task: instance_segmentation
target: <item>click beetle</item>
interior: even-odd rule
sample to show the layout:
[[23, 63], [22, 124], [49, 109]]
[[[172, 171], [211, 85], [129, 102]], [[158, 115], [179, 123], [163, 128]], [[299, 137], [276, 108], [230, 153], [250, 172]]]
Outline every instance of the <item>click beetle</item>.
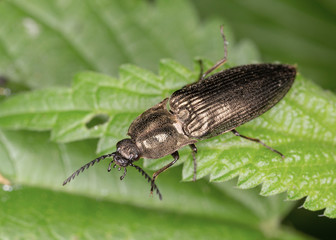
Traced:
[[[196, 157], [197, 149], [195, 143], [200, 140], [207, 139], [230, 131], [235, 135], [261, 144], [284, 158], [283, 154], [267, 145], [260, 140], [242, 135], [235, 128], [259, 116], [269, 110], [283, 98], [291, 87], [296, 76], [296, 67], [282, 64], [252, 64], [235, 67], [224, 70], [206, 77], [212, 72], [227, 61], [227, 49], [225, 37], [221, 26], [221, 34], [224, 41], [224, 57], [203, 74], [201, 65], [201, 73], [198, 81], [174, 92], [172, 95], [144, 112], [133, 121], [128, 130], [129, 138], [123, 139], [116, 144], [116, 151], [99, 157], [81, 167], [64, 181], [63, 186], [84, 170], [106, 158], [112, 158], [108, 167], [108, 171], [117, 166], [119, 171], [123, 168], [124, 172], [120, 179], [124, 178], [127, 172], [127, 167], [132, 166], [141, 173], [151, 184], [151, 193], [154, 189], [162, 200], [162, 196], [155, 182], [158, 175], [173, 165], [179, 158], [178, 150], [186, 145], [190, 146], [193, 157], [194, 171], [193, 180], [196, 181]], [[141, 158], [154, 159], [161, 158], [170, 154], [174, 160], [154, 173], [152, 178], [141, 168], [133, 163]]]

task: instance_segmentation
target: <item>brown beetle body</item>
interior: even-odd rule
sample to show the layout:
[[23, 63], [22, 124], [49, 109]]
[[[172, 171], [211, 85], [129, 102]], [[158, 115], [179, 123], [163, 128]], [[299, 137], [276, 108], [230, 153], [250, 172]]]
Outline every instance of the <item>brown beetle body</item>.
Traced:
[[[82, 171], [103, 159], [110, 157], [114, 158], [107, 167], [110, 172], [112, 164], [120, 170], [124, 167], [124, 174], [120, 177], [121, 181], [126, 175], [128, 166], [136, 168], [151, 184], [151, 191], [156, 190], [161, 200], [162, 196], [155, 183], [157, 176], [170, 167], [179, 159], [178, 149], [188, 145], [192, 148], [194, 167], [194, 180], [196, 180], [196, 160], [195, 155], [197, 151], [195, 144], [198, 140], [205, 139], [230, 131], [237, 136], [259, 143], [283, 157], [280, 152], [270, 147], [258, 139], [247, 137], [238, 133], [235, 128], [265, 113], [283, 98], [292, 86], [296, 75], [296, 68], [290, 65], [274, 64], [254, 64], [235, 67], [214, 74], [206, 78], [207, 75], [226, 62], [226, 47], [225, 49], [225, 57], [202, 75], [198, 81], [174, 92], [171, 97], [164, 100], [146, 111], [136, 118], [129, 127], [128, 134], [130, 138], [119, 141], [115, 152], [97, 158], [80, 168], [64, 181], [63, 186], [69, 182]], [[174, 160], [156, 172], [152, 178], [139, 167], [132, 163], [142, 158], [157, 159], [171, 154]], [[222, 36], [225, 42], [225, 38], [221, 27]]]
[[293, 66], [278, 64], [252, 64], [231, 68], [215, 74], [203, 80], [187, 86], [173, 93], [169, 101], [171, 110], [182, 123], [184, 133], [189, 137], [199, 139], [206, 139], [229, 131], [259, 116], [267, 111], [271, 108], [283, 98], [293, 84], [297, 70]]
[[228, 69], [213, 75], [208, 78], [190, 85], [188, 85], [173, 93], [169, 100], [170, 112], [167, 108], [168, 98], [144, 112], [133, 121], [128, 130], [128, 134], [139, 149], [140, 157], [152, 159], [160, 158], [173, 153], [185, 146], [196, 143], [200, 139], [204, 139], [213, 137], [232, 130], [241, 125], [259, 116], [270, 109], [283, 98], [290, 88], [295, 78], [296, 71], [294, 67], [288, 65], [274, 64], [254, 64], [252, 65], [246, 65]]

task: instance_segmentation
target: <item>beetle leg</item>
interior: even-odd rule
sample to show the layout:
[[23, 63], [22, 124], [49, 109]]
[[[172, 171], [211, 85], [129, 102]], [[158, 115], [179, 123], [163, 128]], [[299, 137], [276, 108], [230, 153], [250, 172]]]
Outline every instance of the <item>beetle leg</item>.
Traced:
[[[174, 159], [174, 160], [162, 168], [157, 171], [153, 174], [152, 182], [154, 183], [158, 175], [166, 170], [174, 164], [175, 164], [178, 159], [179, 159], [179, 154], [177, 150], [176, 152], [175, 152], [171, 154]], [[153, 184], [151, 188], [151, 194], [153, 191]]]
[[120, 176], [120, 180], [123, 180], [127, 172], [126, 166], [124, 169], [124, 172], [122, 176]]
[[223, 38], [224, 44], [224, 58], [219, 61], [213, 66], [203, 74], [200, 80], [201, 81], [205, 79], [208, 74], [209, 74], [216, 69], [224, 64], [227, 60], [227, 43], [226, 38], [224, 34], [223, 29], [223, 27], [224, 29], [223, 24], [220, 29], [222, 38]]
[[265, 143], [258, 139], [249, 137], [242, 135], [239, 133], [234, 129], [232, 130], [231, 130], [234, 135], [244, 138], [248, 140], [253, 141], [259, 143], [270, 150], [278, 154], [284, 159], [285, 157], [283, 154], [269, 146], [265, 144]]
[[178, 159], [179, 159], [179, 154], [177, 150], [176, 152], [175, 152], [171, 154], [174, 159], [174, 160], [162, 168], [157, 171], [153, 174], [153, 179], [152, 177], [153, 182], [155, 181], [158, 175], [166, 170], [174, 164], [175, 164]]
[[204, 68], [202, 59], [199, 59], [198, 61], [200, 65], [200, 72], [198, 80], [199, 81], [203, 79], [202, 77], [203, 75], [203, 66]]
[[113, 159], [109, 164], [108, 168], [108, 172], [110, 172], [111, 171], [111, 167], [114, 161]]
[[193, 160], [194, 169], [193, 174], [193, 181], [197, 181], [196, 180], [197, 164], [196, 159], [197, 148], [195, 144], [191, 144], [189, 145], [192, 150]]

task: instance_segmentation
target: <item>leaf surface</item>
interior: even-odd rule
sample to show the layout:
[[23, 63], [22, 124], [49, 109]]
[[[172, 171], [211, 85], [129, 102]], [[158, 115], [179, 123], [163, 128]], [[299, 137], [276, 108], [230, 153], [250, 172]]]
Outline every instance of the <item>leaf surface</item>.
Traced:
[[[261, 193], [265, 196], [287, 191], [289, 199], [298, 199], [308, 196], [303, 207], [313, 210], [326, 208], [325, 216], [335, 217], [336, 192], [335, 187], [336, 156], [334, 151], [336, 142], [336, 97], [331, 93], [326, 93], [314, 84], [304, 79], [299, 75], [287, 96], [277, 105], [264, 115], [238, 128], [241, 134], [259, 138], [284, 154], [287, 157], [283, 160], [277, 155], [260, 145], [236, 137], [229, 133], [198, 143], [198, 162], [197, 175], [199, 179], [210, 174], [210, 181], [226, 181], [239, 175], [238, 186], [242, 188], [251, 188], [263, 183]], [[59, 142], [67, 142], [89, 138], [99, 137], [98, 152], [113, 151], [116, 141], [123, 139], [132, 120], [142, 112], [160, 101], [182, 85], [190, 83], [197, 75], [176, 62], [169, 60], [163, 60], [160, 65], [160, 75], [156, 76], [135, 66], [128, 65], [121, 67], [120, 80], [93, 73], [83, 73], [76, 76], [72, 89], [55, 89], [41, 90], [30, 93], [17, 95], [0, 104], [0, 126], [9, 129], [52, 130], [52, 139]], [[192, 180], [192, 159], [190, 153], [183, 148], [180, 163], [184, 163], [183, 180]], [[110, 118], [104, 123], [88, 129], [87, 122], [96, 114], [106, 114]], [[145, 160], [145, 167], [152, 169], [158, 169], [172, 160], [165, 156], [164, 160]], [[55, 107], [55, 99], [61, 99]], [[130, 85], [130, 79], [135, 83]], [[168, 86], [171, 80], [172, 86]]]
[[3, 185], [4, 191], [0, 191], [0, 198], [2, 202], [0, 206], [0, 236], [4, 238], [19, 239], [23, 237], [35, 239], [71, 238], [91, 239], [95, 236], [103, 236], [107, 239], [129, 236], [139, 239], [146, 238], [171, 239], [171, 235], [184, 236], [191, 236], [197, 239], [208, 235], [218, 239], [235, 237], [248, 238], [252, 235], [256, 239], [302, 239], [299, 235], [292, 233], [279, 225], [282, 216], [289, 211], [292, 205], [284, 202], [284, 195], [266, 198], [257, 195], [255, 190], [240, 191], [232, 188], [233, 182], [225, 186], [219, 183], [211, 184], [204, 180], [200, 180], [195, 183], [179, 182], [181, 168], [173, 168], [160, 178], [160, 188], [163, 193], [164, 200], [160, 202], [156, 196], [150, 197], [149, 192], [150, 185], [135, 171], [129, 170], [125, 180], [120, 182], [118, 172], [114, 171], [110, 173], [106, 172], [107, 162], [96, 166], [80, 176], [70, 184], [64, 187], [61, 185], [67, 174], [88, 158], [93, 158], [97, 140], [89, 140], [65, 144], [49, 142], [49, 133], [42, 133], [26, 131], [0, 131], [1, 174], [13, 185]]

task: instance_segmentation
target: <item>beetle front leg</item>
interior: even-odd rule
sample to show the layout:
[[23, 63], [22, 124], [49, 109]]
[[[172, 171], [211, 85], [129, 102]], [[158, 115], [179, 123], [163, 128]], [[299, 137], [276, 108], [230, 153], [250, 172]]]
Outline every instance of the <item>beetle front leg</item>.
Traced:
[[153, 174], [153, 182], [155, 181], [158, 175], [166, 170], [174, 164], [175, 164], [178, 159], [179, 159], [179, 154], [177, 150], [176, 152], [175, 152], [171, 154], [174, 159], [174, 160], [162, 168], [157, 171]]
[[125, 166], [124, 171], [124, 172], [122, 176], [120, 176], [120, 180], [123, 180], [127, 173], [127, 170]]
[[241, 137], [245, 139], [259, 143], [270, 150], [278, 154], [284, 159], [285, 157], [283, 154], [269, 146], [265, 144], [265, 143], [258, 139], [249, 137], [242, 135], [234, 129], [230, 131], [232, 132], [232, 133], [237, 136]]
[[197, 148], [195, 144], [191, 144], [189, 145], [192, 150], [193, 160], [194, 169], [193, 170], [193, 181], [196, 181], [197, 165], [196, 158]]
[[[176, 152], [175, 152], [171, 154], [174, 159], [174, 160], [162, 168], [157, 171], [153, 174], [152, 182], [154, 183], [159, 174], [163, 172], [173, 165], [173, 163], [174, 165], [179, 158], [179, 154], [177, 150]], [[151, 194], [153, 191], [153, 185], [151, 188]]]

